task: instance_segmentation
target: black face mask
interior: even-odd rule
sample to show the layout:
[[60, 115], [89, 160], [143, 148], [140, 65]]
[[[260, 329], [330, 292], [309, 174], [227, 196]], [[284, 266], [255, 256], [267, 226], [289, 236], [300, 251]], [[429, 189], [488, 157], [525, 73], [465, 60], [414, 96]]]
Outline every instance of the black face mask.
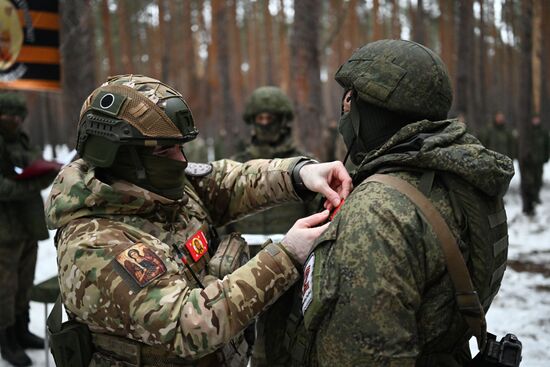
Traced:
[[350, 157], [351, 161], [356, 165], [357, 165], [355, 156], [357, 155], [357, 143], [356, 145], [357, 138], [354, 130], [350, 112], [346, 112], [341, 115], [338, 126], [338, 130], [342, 136], [348, 152], [346, 157]]
[[[185, 183], [185, 169], [188, 163], [153, 155], [151, 150], [130, 147], [119, 151], [114, 163], [108, 170], [111, 175], [124, 179], [146, 189], [173, 200], [177, 200], [183, 197], [183, 190]], [[145, 177], [139, 177], [138, 172], [142, 168], [145, 172]], [[133, 157], [130, 149], [137, 149], [137, 156]], [[139, 163], [134, 160], [139, 158]], [[136, 163], [140, 165], [136, 167]]]
[[339, 121], [338, 129], [343, 138], [343, 139], [348, 151], [347, 155], [354, 165], [359, 165], [365, 156], [366, 151], [362, 142], [358, 135], [358, 131], [361, 125], [360, 118], [357, 108], [357, 102], [352, 95], [351, 106], [351, 110], [348, 112], [343, 112]]
[[253, 124], [254, 132], [254, 136], [256, 141], [261, 144], [276, 144], [282, 140], [282, 138], [288, 134], [288, 129], [285, 125], [284, 121], [278, 117], [275, 117], [271, 123], [267, 125], [262, 125], [255, 123]]

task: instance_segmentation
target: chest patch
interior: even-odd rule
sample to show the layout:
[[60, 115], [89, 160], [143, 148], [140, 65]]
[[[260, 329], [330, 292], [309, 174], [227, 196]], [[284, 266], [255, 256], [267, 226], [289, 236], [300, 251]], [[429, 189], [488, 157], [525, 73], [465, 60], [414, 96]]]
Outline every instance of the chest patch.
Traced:
[[315, 259], [315, 252], [309, 258], [304, 269], [303, 281], [302, 292], [302, 314], [304, 314], [311, 303], [313, 298], [313, 275]]
[[129, 274], [131, 279], [136, 282], [139, 287], [143, 288], [166, 272], [166, 267], [160, 258], [149, 248], [142, 243], [137, 243], [118, 254], [115, 259], [118, 264]]
[[196, 263], [208, 250], [208, 242], [202, 230], [198, 230], [192, 237], [188, 239], [185, 245], [191, 256]]

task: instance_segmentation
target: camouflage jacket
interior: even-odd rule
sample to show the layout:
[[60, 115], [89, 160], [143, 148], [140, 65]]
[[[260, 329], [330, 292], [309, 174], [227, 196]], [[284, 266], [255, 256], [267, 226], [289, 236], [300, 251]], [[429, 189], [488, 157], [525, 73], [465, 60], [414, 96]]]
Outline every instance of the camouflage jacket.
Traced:
[[[279, 234], [284, 233], [294, 224], [296, 220], [309, 215], [313, 212], [315, 203], [311, 202], [309, 203], [288, 203], [256, 213], [231, 224], [227, 227], [229, 232], [235, 231], [248, 234]], [[282, 144], [274, 146], [254, 144], [250, 145], [246, 150], [231, 157], [231, 159], [241, 162], [245, 162], [252, 159], [260, 159], [287, 158], [301, 156], [311, 156], [299, 150], [292, 144], [290, 135]]]
[[[124, 181], [103, 182], [96, 177], [96, 171], [80, 159], [65, 167], [56, 179], [46, 205], [48, 228], [59, 229], [57, 247], [60, 286], [64, 304], [70, 316], [88, 325], [92, 331], [118, 335], [151, 345], [157, 345], [178, 356], [194, 359], [207, 355], [225, 344], [247, 326], [261, 312], [297, 280], [298, 273], [290, 258], [279, 245], [269, 245], [243, 266], [220, 280], [207, 275], [208, 254], [205, 242], [213, 244], [207, 228], [212, 224], [218, 225], [256, 209], [282, 202], [299, 200], [292, 186], [290, 171], [300, 159], [250, 161], [245, 164], [224, 160], [213, 163], [213, 172], [204, 177], [190, 177], [183, 200], [172, 201]], [[190, 273], [177, 258], [173, 244], [179, 248], [206, 288], [200, 288]]]
[[41, 240], [49, 237], [43, 215], [43, 203], [40, 190], [48, 186], [53, 179], [51, 175], [35, 179], [19, 180], [14, 179], [16, 175], [15, 167], [24, 168], [35, 159], [40, 158], [40, 152], [31, 148], [26, 135], [21, 133], [20, 138], [13, 142], [6, 142], [0, 135], [0, 243], [9, 243], [22, 240]]
[[[448, 192], [437, 175], [443, 172], [456, 175], [464, 185], [471, 185], [488, 196], [498, 196], [504, 193], [513, 174], [513, 166], [509, 158], [484, 148], [477, 139], [465, 132], [465, 126], [453, 120], [436, 122], [424, 120], [404, 127], [379, 149], [366, 156], [354, 178], [356, 186], [327, 229], [319, 238], [305, 268], [301, 304], [308, 343], [305, 361], [294, 348], [293, 354], [299, 365], [344, 366], [461, 366], [459, 356], [467, 345], [467, 327], [456, 307], [453, 286], [446, 270], [446, 264], [439, 244], [433, 231], [409, 200], [403, 194], [388, 186], [374, 182], [363, 182], [364, 178], [380, 171], [399, 176], [418, 187], [423, 171], [436, 170], [436, 177], [429, 195], [430, 200], [441, 213], [455, 235], [460, 238], [461, 229], [454, 215]], [[461, 249], [467, 258], [472, 244], [467, 242], [461, 243]], [[425, 134], [421, 141], [414, 139]], [[478, 290], [486, 295], [488, 290]]]
[[481, 139], [483, 143], [487, 148], [508, 156], [513, 159], [518, 158], [518, 142], [515, 136], [513, 131], [508, 126], [504, 125], [492, 125], [488, 128], [481, 134]]

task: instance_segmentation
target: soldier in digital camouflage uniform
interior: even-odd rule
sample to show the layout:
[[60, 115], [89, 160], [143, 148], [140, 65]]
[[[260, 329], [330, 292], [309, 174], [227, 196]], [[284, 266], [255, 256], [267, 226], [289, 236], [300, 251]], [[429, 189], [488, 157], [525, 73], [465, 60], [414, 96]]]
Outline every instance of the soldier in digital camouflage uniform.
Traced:
[[16, 166], [22, 169], [41, 156], [41, 152], [31, 147], [27, 135], [20, 129], [27, 113], [25, 102], [19, 95], [11, 93], [1, 93], [0, 98], [0, 311], [0, 347], [3, 358], [15, 366], [31, 366], [31, 361], [24, 351], [25, 348], [43, 348], [44, 344], [43, 340], [28, 331], [29, 303], [29, 293], [33, 284], [37, 252], [37, 241], [49, 238], [43, 215], [43, 204], [40, 190], [47, 188], [56, 175], [52, 174], [32, 179], [17, 180]]
[[548, 161], [550, 153], [550, 145], [548, 131], [541, 125], [539, 115], [532, 116], [530, 127], [531, 128], [530, 135], [532, 138], [532, 145], [528, 155], [522, 163], [526, 173], [522, 176], [521, 185], [523, 212], [530, 216], [535, 215], [536, 204], [540, 204], [540, 193], [543, 183], [543, 172], [544, 164]]
[[[197, 135], [190, 110], [180, 93], [156, 80], [143, 76], [125, 75], [111, 78], [88, 97], [83, 106], [79, 123], [77, 149], [81, 157], [64, 168], [57, 178], [47, 201], [46, 214], [49, 228], [56, 229], [60, 287], [64, 305], [71, 319], [87, 324], [92, 333], [94, 352], [89, 366], [132, 365], [153, 366], [240, 366], [246, 364], [246, 346], [240, 332], [298, 279], [301, 266], [314, 239], [327, 225], [310, 228], [326, 220], [328, 213], [324, 212], [298, 221], [280, 244], [270, 243], [251, 260], [239, 259], [236, 269], [228, 274], [218, 274], [208, 264], [216, 245], [210, 226], [223, 224], [248, 212], [286, 201], [296, 201], [311, 188], [323, 193], [337, 204], [349, 192], [351, 180], [339, 163], [313, 164], [303, 158], [249, 161], [245, 164], [224, 160], [202, 165], [187, 165], [180, 146]], [[331, 189], [327, 180], [333, 174], [338, 177]]]
[[[243, 116], [245, 123], [252, 126], [252, 137], [250, 145], [243, 151], [231, 157], [233, 161], [244, 162], [253, 159], [287, 158], [301, 156], [311, 156], [297, 148], [293, 142], [292, 133], [292, 122], [294, 115], [291, 102], [279, 87], [265, 86], [257, 89], [247, 99]], [[296, 220], [313, 213], [315, 209], [316, 201], [301, 203], [288, 203], [252, 215], [230, 224], [225, 230], [231, 232], [235, 231], [245, 234], [259, 234], [264, 235], [284, 233]], [[263, 334], [265, 331], [260, 321], [257, 325], [257, 333], [251, 362], [252, 366], [258, 367], [264, 365], [265, 354]], [[251, 328], [247, 334], [247, 338], [251, 344], [253, 339]], [[251, 246], [251, 255], [255, 254], [259, 246]]]
[[487, 148], [508, 156], [513, 159], [517, 158], [518, 148], [518, 143], [515, 135], [513, 129], [508, 126], [504, 114], [501, 112], [496, 112], [492, 125], [485, 130], [481, 135], [481, 139], [480, 139]]
[[295, 295], [296, 312], [286, 320], [276, 320], [268, 327], [275, 329], [283, 323], [284, 332], [280, 332], [287, 349], [268, 355], [272, 365], [355, 366], [463, 366], [469, 358], [468, 340], [472, 335], [458, 308], [442, 251], [433, 229], [416, 207], [404, 194], [385, 184], [364, 180], [375, 173], [383, 173], [403, 179], [421, 190], [441, 213], [457, 239], [473, 279], [474, 286], [486, 311], [499, 288], [505, 267], [507, 248], [507, 229], [502, 197], [513, 174], [512, 162], [508, 157], [484, 148], [475, 137], [466, 133], [464, 124], [446, 118], [452, 99], [451, 85], [445, 66], [434, 52], [414, 42], [398, 40], [383, 40], [360, 47], [337, 72], [335, 78], [344, 89], [352, 91], [350, 111], [342, 114], [339, 127], [357, 170], [353, 175], [354, 189], [333, 219], [327, 230], [319, 237], [305, 265], [302, 294]]
[[[243, 151], [234, 155], [230, 159], [240, 162], [256, 159], [286, 158], [304, 156], [311, 156], [296, 148], [292, 140], [291, 125], [293, 118], [293, 111], [291, 103], [287, 97], [279, 88], [271, 86], [257, 88], [247, 100], [243, 117], [246, 123], [252, 126], [253, 131], [251, 144]], [[230, 230], [250, 234], [277, 234], [284, 233], [296, 220], [312, 213], [312, 204], [304, 203], [289, 203], [254, 214], [229, 225]]]

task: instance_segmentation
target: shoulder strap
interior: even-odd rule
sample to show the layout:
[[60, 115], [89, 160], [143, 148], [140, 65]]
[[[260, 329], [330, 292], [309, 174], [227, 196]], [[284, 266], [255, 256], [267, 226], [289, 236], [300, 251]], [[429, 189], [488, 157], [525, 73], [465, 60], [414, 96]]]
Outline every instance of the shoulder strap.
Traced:
[[477, 340], [480, 351], [485, 346], [486, 340], [486, 323], [484, 311], [479, 300], [478, 293], [474, 290], [468, 269], [454, 237], [446, 222], [437, 209], [418, 189], [406, 181], [398, 177], [382, 174], [375, 174], [364, 180], [367, 182], [378, 182], [392, 187], [409, 198], [409, 199], [422, 213], [433, 229], [440, 244], [446, 261], [447, 269], [455, 289], [455, 298], [459, 309], [470, 329]]

